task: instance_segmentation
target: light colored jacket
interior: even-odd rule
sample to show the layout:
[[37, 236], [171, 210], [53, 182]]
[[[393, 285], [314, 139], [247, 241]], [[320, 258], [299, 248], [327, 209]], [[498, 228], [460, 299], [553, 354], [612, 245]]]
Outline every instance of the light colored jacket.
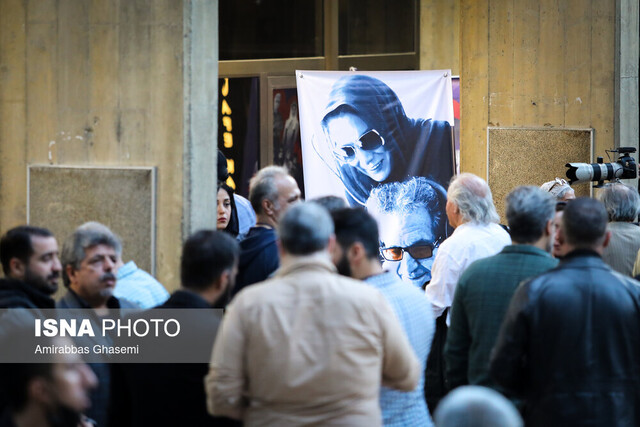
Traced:
[[414, 389], [421, 375], [420, 365], [394, 312], [380, 292], [359, 281], [337, 275], [327, 256], [287, 257], [273, 279], [249, 287], [238, 294], [229, 307], [215, 342], [209, 373], [205, 379], [209, 413], [243, 419], [246, 426], [332, 425], [351, 426], [380, 426], [379, 390], [382, 385], [406, 391]]

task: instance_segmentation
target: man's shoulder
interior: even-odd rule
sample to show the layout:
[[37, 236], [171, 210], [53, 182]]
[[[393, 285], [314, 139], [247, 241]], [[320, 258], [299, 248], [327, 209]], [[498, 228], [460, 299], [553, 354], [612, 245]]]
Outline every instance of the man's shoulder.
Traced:
[[69, 289], [67, 289], [67, 292], [57, 301], [56, 306], [58, 308], [84, 308], [81, 302], [75, 294]]
[[[287, 297], [291, 292], [291, 288], [296, 288], [296, 295], [306, 294], [316, 296], [322, 288], [322, 295], [328, 298], [345, 301], [354, 301], [364, 306], [367, 302], [372, 303], [384, 297], [377, 289], [363, 282], [328, 271], [309, 271], [301, 270], [292, 275], [276, 276], [245, 288], [236, 295], [234, 302], [245, 307], [252, 306], [263, 306], [269, 304], [276, 304], [280, 301], [287, 301]], [[311, 275], [304, 280], [297, 280], [307, 274]]]
[[364, 283], [380, 291], [385, 295], [388, 294], [396, 297], [409, 298], [419, 298], [426, 301], [424, 291], [412, 285], [402, 281], [395, 273], [387, 271], [381, 274], [364, 280]]

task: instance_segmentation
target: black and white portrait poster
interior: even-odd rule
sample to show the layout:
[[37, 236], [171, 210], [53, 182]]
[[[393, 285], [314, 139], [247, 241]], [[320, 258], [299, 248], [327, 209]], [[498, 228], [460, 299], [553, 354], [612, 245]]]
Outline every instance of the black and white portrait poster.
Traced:
[[357, 72], [296, 71], [306, 199], [330, 195], [344, 197], [350, 206], [364, 206], [379, 223], [381, 253], [386, 267], [395, 271], [405, 281], [423, 288], [430, 280], [432, 263], [438, 246], [447, 235], [446, 202], [446, 188], [455, 168], [452, 128], [454, 121], [451, 76], [450, 70], [429, 71]]

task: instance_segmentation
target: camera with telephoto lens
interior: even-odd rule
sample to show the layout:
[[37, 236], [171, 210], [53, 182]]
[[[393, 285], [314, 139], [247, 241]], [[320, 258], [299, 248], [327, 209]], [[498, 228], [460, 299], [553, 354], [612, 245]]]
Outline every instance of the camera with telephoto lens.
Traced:
[[565, 165], [568, 169], [566, 175], [571, 185], [578, 182], [596, 181], [599, 183], [594, 187], [601, 187], [606, 179], [609, 181], [620, 179], [633, 179], [637, 177], [638, 168], [635, 159], [629, 155], [637, 150], [633, 147], [620, 147], [616, 150], [606, 150], [608, 156], [610, 152], [616, 152], [620, 154], [617, 162], [603, 163], [603, 157], [597, 157], [597, 163], [587, 164], [589, 163], [568, 163]]

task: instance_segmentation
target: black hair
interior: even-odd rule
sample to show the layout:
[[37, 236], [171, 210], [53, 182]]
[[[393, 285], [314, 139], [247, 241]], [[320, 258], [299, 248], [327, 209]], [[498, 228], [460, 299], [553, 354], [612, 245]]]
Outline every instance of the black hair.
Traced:
[[224, 189], [228, 194], [230, 199], [231, 213], [227, 227], [223, 231], [233, 236], [233, 237], [237, 237], [239, 233], [239, 222], [237, 210], [234, 195], [234, 190], [225, 183], [223, 182], [219, 182], [217, 187], [216, 194], [217, 199], [217, 193], [220, 189]]
[[348, 207], [347, 202], [343, 198], [331, 195], [328, 195], [311, 200], [311, 202], [316, 203], [322, 206], [330, 212], [330, 213], [336, 210], [342, 209]]
[[597, 200], [586, 197], [581, 197], [571, 201], [565, 208], [562, 220], [562, 224], [567, 242], [571, 245], [580, 248], [590, 248], [597, 244], [604, 236], [606, 232], [608, 220], [608, 213], [603, 203]]
[[336, 239], [345, 252], [354, 243], [359, 242], [364, 246], [366, 254], [369, 259], [373, 258], [377, 258], [379, 251], [379, 235], [377, 223], [374, 218], [362, 208], [346, 208], [332, 211], [331, 213], [334, 224]]
[[10, 272], [10, 259], [17, 258], [21, 261], [26, 264], [33, 253], [32, 236], [47, 237], [52, 237], [53, 235], [50, 231], [44, 228], [37, 227], [26, 225], [13, 228], [4, 235], [0, 241], [0, 259], [5, 276], [8, 276]]
[[227, 164], [227, 160], [223, 153], [219, 150], [218, 149], [217, 168], [217, 181], [221, 181], [224, 182], [229, 176], [229, 174]]
[[207, 288], [220, 277], [224, 271], [233, 268], [239, 257], [240, 249], [238, 241], [225, 232], [210, 230], [200, 230], [188, 238], [183, 247], [180, 272], [182, 286], [188, 289], [203, 290]]

